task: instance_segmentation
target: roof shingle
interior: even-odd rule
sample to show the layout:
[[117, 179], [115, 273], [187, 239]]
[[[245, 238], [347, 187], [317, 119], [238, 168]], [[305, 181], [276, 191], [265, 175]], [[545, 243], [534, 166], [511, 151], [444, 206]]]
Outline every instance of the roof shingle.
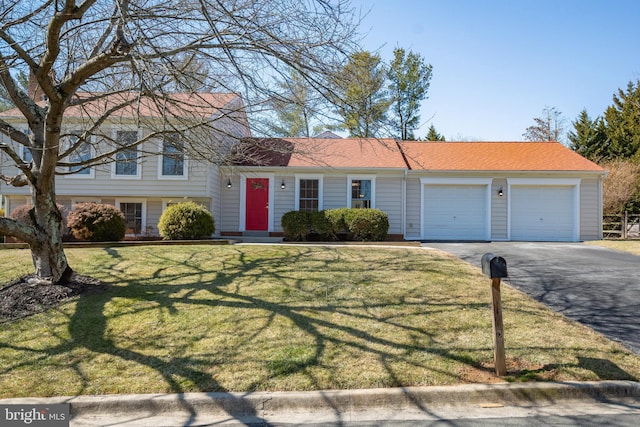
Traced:
[[406, 142], [399, 143], [406, 158], [410, 170], [471, 171], [585, 171], [602, 172], [603, 168], [557, 142]]

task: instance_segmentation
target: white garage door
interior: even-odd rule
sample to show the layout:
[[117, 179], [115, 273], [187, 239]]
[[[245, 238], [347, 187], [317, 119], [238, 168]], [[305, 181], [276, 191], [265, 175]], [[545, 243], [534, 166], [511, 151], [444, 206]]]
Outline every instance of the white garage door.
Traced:
[[511, 186], [511, 240], [540, 241], [576, 241], [574, 230], [575, 213], [574, 198], [574, 186]]
[[488, 240], [487, 232], [488, 228], [487, 199], [487, 186], [483, 185], [426, 185], [424, 195], [424, 238], [430, 240]]

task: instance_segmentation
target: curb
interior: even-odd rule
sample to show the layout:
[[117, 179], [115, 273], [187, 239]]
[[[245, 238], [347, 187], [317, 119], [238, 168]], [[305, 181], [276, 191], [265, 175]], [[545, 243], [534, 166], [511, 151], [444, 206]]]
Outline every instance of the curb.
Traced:
[[336, 390], [305, 392], [200, 393], [111, 395], [40, 398], [13, 398], [0, 400], [0, 404], [46, 404], [69, 403], [74, 417], [116, 413], [121, 414], [202, 414], [244, 417], [267, 413], [291, 413], [328, 410], [338, 413], [369, 411], [379, 407], [388, 410], [424, 409], [428, 407], [494, 405], [514, 406], [523, 405], [551, 405], [570, 400], [605, 403], [622, 400], [640, 401], [640, 383], [632, 381], [603, 381], [595, 382], [476, 384], [470, 385], [354, 390]]

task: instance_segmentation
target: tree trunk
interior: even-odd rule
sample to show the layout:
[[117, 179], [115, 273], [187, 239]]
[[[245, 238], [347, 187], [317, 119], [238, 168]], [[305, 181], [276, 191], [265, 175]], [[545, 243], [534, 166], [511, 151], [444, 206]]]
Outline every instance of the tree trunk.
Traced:
[[37, 230], [35, 238], [29, 241], [36, 276], [35, 281], [44, 284], [64, 284], [69, 281], [73, 272], [69, 265], [64, 251], [62, 237], [64, 229], [63, 224], [63, 217], [56, 204], [53, 192], [43, 194], [38, 192], [33, 198], [33, 204], [35, 208], [31, 212], [33, 222]]

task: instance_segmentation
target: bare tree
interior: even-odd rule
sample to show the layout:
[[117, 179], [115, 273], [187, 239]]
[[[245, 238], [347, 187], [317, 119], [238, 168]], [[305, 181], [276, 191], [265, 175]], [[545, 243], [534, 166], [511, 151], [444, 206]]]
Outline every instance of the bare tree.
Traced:
[[[29, 131], [25, 134], [10, 117], [0, 120], [1, 153], [15, 165], [15, 173], [0, 174], [0, 180], [12, 186], [30, 186], [33, 226], [0, 217], [0, 233], [17, 237], [30, 245], [37, 280], [46, 283], [62, 283], [70, 279], [72, 272], [63, 250], [60, 232], [61, 214], [55, 204], [55, 176], [62, 171], [75, 171], [112, 161], [115, 155], [164, 134], [187, 131], [204, 138], [190, 138], [190, 155], [219, 163], [224, 157], [224, 150], [212, 143], [211, 130], [221, 131], [214, 124], [221, 114], [232, 118], [242, 117], [235, 108], [220, 111], [219, 98], [192, 93], [195, 89], [242, 94], [247, 112], [256, 109], [278, 89], [273, 85], [274, 77], [286, 75], [293, 69], [314, 89], [326, 89], [329, 77], [354, 49], [354, 15], [347, 2], [342, 0], [150, 0], [63, 0], [36, 2], [29, 0], [0, 0], [0, 81], [21, 119], [28, 124]], [[137, 117], [139, 127], [150, 129], [141, 138], [119, 140], [100, 130], [107, 121], [121, 119], [125, 113]], [[86, 123], [80, 132], [73, 135], [65, 134], [65, 119], [71, 111]], [[32, 83], [26, 92], [15, 79], [21, 72], [31, 76]], [[94, 144], [91, 157], [74, 155], [84, 144]], [[33, 160], [23, 161], [16, 146], [30, 150]], [[206, 108], [222, 112], [212, 118]]]
[[617, 215], [623, 213], [628, 206], [638, 195], [640, 188], [640, 165], [630, 160], [624, 159], [617, 159], [606, 162], [601, 165], [607, 172], [607, 176], [603, 184], [603, 211], [605, 215]]
[[542, 116], [534, 118], [535, 124], [528, 127], [523, 135], [524, 139], [528, 141], [548, 141], [561, 142], [565, 131], [564, 127], [565, 121], [561, 112], [554, 107], [545, 107], [542, 112]]

